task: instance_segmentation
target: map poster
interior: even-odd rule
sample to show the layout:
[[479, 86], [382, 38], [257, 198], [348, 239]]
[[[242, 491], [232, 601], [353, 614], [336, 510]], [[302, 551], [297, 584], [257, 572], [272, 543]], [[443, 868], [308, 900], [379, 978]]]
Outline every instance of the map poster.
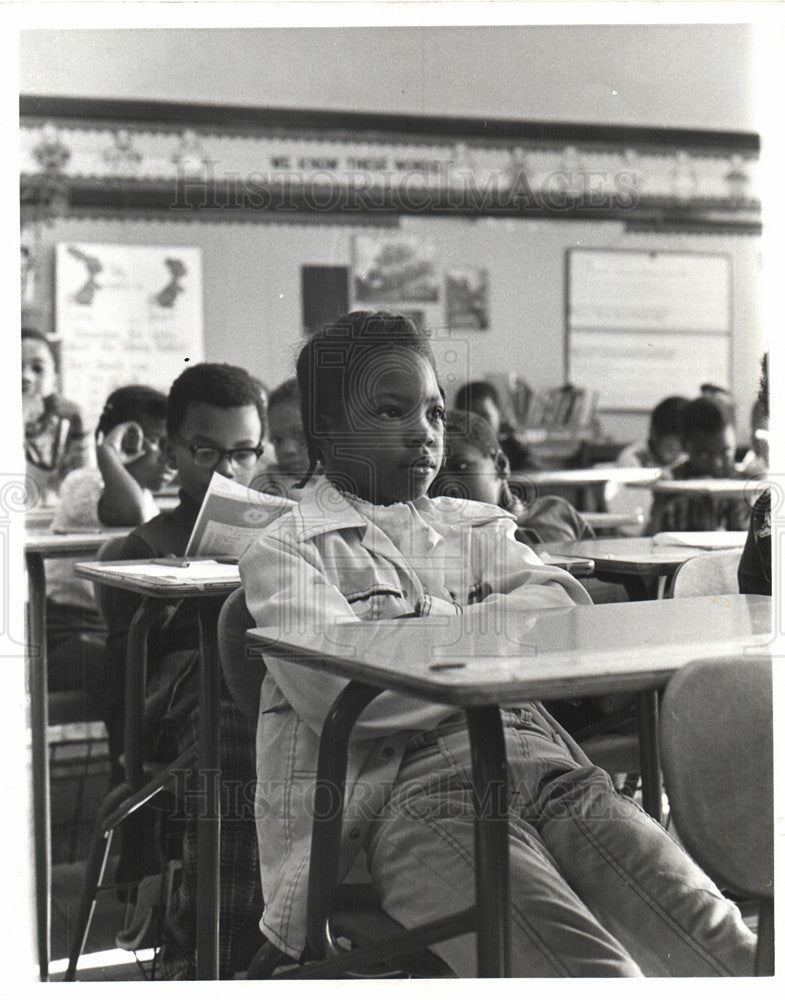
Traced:
[[165, 392], [187, 363], [203, 360], [203, 324], [201, 250], [195, 247], [137, 246], [64, 242], [56, 247], [56, 326], [61, 348], [63, 394], [81, 407], [86, 429], [94, 429], [108, 394], [117, 387], [133, 383], [145, 384]]

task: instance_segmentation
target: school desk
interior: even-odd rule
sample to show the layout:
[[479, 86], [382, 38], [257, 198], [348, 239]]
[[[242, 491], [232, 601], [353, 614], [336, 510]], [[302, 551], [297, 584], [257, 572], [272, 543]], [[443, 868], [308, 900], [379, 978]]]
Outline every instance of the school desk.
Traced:
[[[220, 767], [219, 731], [220, 665], [217, 648], [217, 618], [224, 599], [241, 585], [238, 566], [209, 559], [192, 559], [185, 566], [162, 565], [160, 560], [140, 560], [78, 563], [76, 573], [94, 582], [138, 594], [144, 599], [130, 626], [128, 642], [129, 655], [146, 648], [147, 636], [161, 602], [168, 604], [182, 600], [196, 600], [199, 619], [200, 670], [199, 683], [198, 767], [208, 774], [217, 774]], [[218, 979], [219, 872], [220, 815], [219, 792], [216, 781], [205, 781], [205, 806], [197, 822], [197, 869], [199, 906], [197, 912], [197, 978], [202, 980]], [[139, 789], [143, 783], [142, 734], [125, 732], [125, 768], [131, 787]], [[141, 690], [127, 692], [129, 698], [143, 700], [145, 679], [141, 671], [129, 667], [128, 675], [137, 682]]]
[[662, 479], [652, 484], [652, 490], [655, 496], [671, 496], [708, 497], [718, 500], [733, 499], [742, 500], [747, 499], [752, 504], [759, 493], [771, 485], [764, 480], [740, 478], [707, 478], [682, 480], [670, 479]]
[[[709, 503], [715, 517], [717, 517], [717, 506], [723, 501], [733, 501], [744, 502], [751, 508], [760, 493], [770, 485], [768, 481], [745, 478], [707, 478], [682, 480], [662, 479], [651, 485], [651, 489], [654, 499], [661, 498], [666, 500], [671, 498], [702, 499]], [[639, 486], [639, 483], [632, 483], [631, 486]]]
[[51, 869], [51, 846], [48, 747], [47, 729], [48, 725], [46, 637], [46, 586], [45, 563], [48, 558], [74, 558], [94, 556], [107, 539], [126, 535], [129, 529], [106, 529], [100, 531], [57, 535], [44, 530], [34, 531], [28, 525], [24, 545], [28, 591], [26, 664], [30, 706], [31, 751], [32, 763], [36, 914], [40, 976], [43, 982], [48, 979], [51, 912], [50, 893]]
[[679, 567], [688, 560], [706, 552], [706, 548], [683, 545], [659, 544], [651, 538], [604, 538], [571, 542], [550, 543], [533, 547], [535, 551], [544, 550], [551, 557], [581, 557], [593, 560], [596, 578], [608, 582], [622, 583], [632, 601], [656, 598], [663, 578], [666, 585]]
[[[484, 807], [475, 820], [478, 973], [481, 977], [509, 975], [509, 863], [506, 812], [504, 739], [498, 707], [534, 699], [576, 697], [622, 692], [638, 692], [661, 688], [673, 673], [690, 661], [704, 657], [748, 654], [756, 648], [762, 655], [771, 636], [771, 597], [737, 596], [588, 606], [531, 611], [506, 616], [503, 629], [469, 627], [466, 616], [337, 625], [314, 635], [289, 634], [277, 629], [250, 629], [247, 637], [264, 653], [276, 653], [355, 682], [357, 706], [348, 726], [375, 695], [386, 689], [465, 709], [471, 745], [476, 799]], [[660, 765], [656, 716], [640, 733], [649, 744], [643, 757], [650, 767]]]
[[37, 506], [25, 512], [25, 526], [26, 530], [39, 531], [50, 526], [54, 518], [56, 509], [54, 506]]
[[661, 476], [661, 470], [637, 467], [622, 467], [609, 466], [580, 469], [519, 471], [511, 474], [510, 479], [523, 494], [524, 503], [550, 492], [559, 493], [566, 492], [575, 497], [575, 505], [582, 511], [606, 513], [605, 489], [608, 484], [651, 486]]

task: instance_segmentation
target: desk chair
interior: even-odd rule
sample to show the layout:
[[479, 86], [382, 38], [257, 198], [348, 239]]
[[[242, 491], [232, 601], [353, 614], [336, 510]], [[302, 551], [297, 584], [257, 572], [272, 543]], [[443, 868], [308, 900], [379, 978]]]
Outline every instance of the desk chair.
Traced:
[[[126, 671], [125, 712], [122, 764], [125, 778], [109, 792], [99, 811], [87, 856], [82, 894], [70, 944], [65, 981], [75, 981], [78, 961], [89, 932], [98, 892], [118, 888], [103, 881], [109, 859], [115, 832], [122, 823], [162, 792], [172, 792], [185, 771], [196, 763], [197, 747], [191, 747], [174, 761], [146, 761], [143, 755], [143, 731], [147, 668], [147, 649], [130, 649], [129, 642], [128, 661], [137, 664], [138, 671]], [[133, 950], [147, 946], [151, 936], [155, 937], [172, 891], [177, 863], [169, 861], [160, 875], [145, 879], [139, 885], [136, 908], [129, 912], [128, 920], [117, 936], [117, 946]], [[124, 541], [122, 537], [107, 540], [96, 555], [99, 561], [113, 561], [119, 556]], [[154, 623], [164, 626], [177, 608], [161, 606], [154, 613]], [[97, 606], [106, 620], [108, 588], [95, 586]]]
[[772, 666], [770, 658], [752, 657], [696, 661], [675, 674], [668, 683], [662, 700], [660, 721], [662, 762], [665, 784], [675, 825], [687, 850], [715, 881], [745, 898], [755, 898], [759, 903], [758, 942], [755, 975], [774, 975], [773, 844], [773, 759]]
[[[308, 957], [314, 964], [307, 964], [297, 973], [307, 979], [331, 975], [318, 960], [335, 956], [346, 965], [352, 965], [337, 939], [346, 939], [358, 947], [377, 950], [382, 953], [374, 960], [373, 969], [355, 974], [376, 976], [401, 974], [433, 978], [452, 974], [446, 965], [423, 946], [421, 941], [407, 944], [403, 951], [394, 951], [395, 961], [391, 963], [380, 944], [408, 932], [382, 910], [369, 883], [339, 885], [333, 895], [331, 886], [319, 878], [319, 865], [312, 867], [311, 879], [316, 885], [320, 904], [326, 908], [323, 922], [315, 913], [312, 895], [309, 890], [309, 926], [324, 925], [318, 941], [310, 937]], [[218, 649], [226, 684], [237, 705], [255, 726], [258, 715], [261, 686], [265, 671], [262, 657], [248, 655], [245, 633], [255, 624], [246, 606], [242, 587], [227, 598], [220, 613], [218, 627]], [[269, 978], [280, 964], [292, 965], [291, 959], [267, 941], [256, 955], [245, 978], [252, 979]], [[332, 747], [326, 752], [337, 772], [331, 779], [343, 785], [347, 747], [344, 743], [334, 755]], [[314, 834], [329, 855], [332, 846], [317, 836], [318, 826]], [[327, 720], [324, 731], [330, 731], [332, 719]], [[344, 971], [343, 964], [332, 975]], [[340, 719], [334, 728], [341, 729]], [[339, 765], [343, 755], [343, 772]], [[320, 778], [322, 764], [320, 751]]]
[[670, 592], [665, 594], [675, 598], [701, 596], [709, 596], [738, 593], [739, 589], [737, 576], [740, 554], [738, 550], [733, 549], [706, 553], [687, 560], [675, 573], [670, 586]]

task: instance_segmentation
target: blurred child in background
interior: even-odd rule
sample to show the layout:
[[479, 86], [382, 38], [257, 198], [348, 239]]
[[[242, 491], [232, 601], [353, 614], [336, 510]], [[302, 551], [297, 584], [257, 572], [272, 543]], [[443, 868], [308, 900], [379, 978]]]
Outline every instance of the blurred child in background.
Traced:
[[747, 477], [766, 476], [769, 466], [769, 413], [768, 390], [768, 351], [761, 360], [760, 390], [751, 411], [751, 447], [742, 458], [740, 464], [740, 472]]
[[289, 379], [270, 392], [268, 403], [269, 440], [274, 450], [276, 461], [263, 467], [256, 472], [249, 485], [253, 489], [284, 496], [291, 499], [298, 499], [300, 492], [297, 485], [304, 477], [308, 469], [308, 458], [302, 422], [299, 390], [295, 379]]
[[488, 420], [474, 412], [453, 410], [448, 413], [446, 421], [446, 443], [444, 463], [429, 492], [431, 496], [448, 495], [497, 505], [515, 515], [518, 526], [515, 538], [529, 545], [547, 542], [571, 541], [595, 537], [592, 529], [568, 501], [558, 496], [542, 496], [527, 502], [509, 482], [510, 463]]
[[[159, 510], [152, 494], [160, 488], [169, 475], [160, 447], [165, 428], [165, 395], [142, 384], [118, 388], [108, 397], [96, 431], [98, 468], [79, 468], [69, 473], [63, 481], [52, 527], [55, 533], [96, 530], [105, 525], [133, 527], [157, 515]], [[92, 583], [76, 576], [73, 569], [77, 559], [49, 560], [47, 568], [47, 630], [48, 682], [50, 691], [78, 690], [84, 692], [87, 706], [102, 707], [104, 700], [100, 663], [105, 637], [105, 629], [95, 604]]]
[[80, 411], [77, 405], [63, 398], [57, 390], [57, 364], [52, 345], [43, 332], [30, 328], [22, 328], [22, 393], [26, 471], [35, 493], [36, 503], [49, 504], [55, 503], [62, 481], [69, 472], [88, 464], [87, 442]]
[[630, 444], [621, 451], [616, 460], [616, 465], [622, 467], [650, 467], [663, 468], [672, 466], [683, 457], [681, 438], [683, 411], [690, 400], [680, 396], [671, 396], [664, 399], [652, 410], [647, 441]]
[[[736, 437], [726, 409], [704, 396], [699, 396], [685, 407], [682, 416], [682, 445], [687, 455], [686, 459], [672, 467], [669, 476], [675, 480], [715, 478], [739, 478], [735, 465]], [[749, 523], [749, 508], [743, 500], [731, 499], [718, 499], [708, 496], [698, 497], [686, 496], [656, 496], [652, 506], [647, 534], [663, 531], [747, 530]]]
[[457, 391], [454, 402], [454, 410], [473, 412], [486, 420], [490, 425], [493, 432], [509, 461], [509, 467], [514, 471], [538, 468], [538, 463], [527, 447], [521, 444], [515, 436], [515, 430], [505, 415], [498, 392], [494, 385], [487, 381], [473, 381], [465, 384]]
[[[682, 414], [689, 400], [681, 396], [670, 396], [660, 401], [651, 413], [647, 440], [635, 442], [625, 447], [616, 458], [615, 465], [624, 468], [668, 468], [684, 458], [681, 440]], [[650, 518], [652, 499], [650, 491], [610, 482], [605, 487], [605, 504], [609, 513], [631, 516], [639, 522], [619, 527], [620, 535], [639, 536], [643, 533]]]
[[[772, 536], [771, 513], [771, 489], [766, 489], [756, 500], [752, 509], [748, 535], [738, 568], [738, 580], [741, 593], [772, 594]], [[769, 416], [768, 353], [762, 358], [759, 392], [753, 411], [762, 426], [768, 428]], [[766, 465], [768, 465], [768, 438], [766, 440]]]

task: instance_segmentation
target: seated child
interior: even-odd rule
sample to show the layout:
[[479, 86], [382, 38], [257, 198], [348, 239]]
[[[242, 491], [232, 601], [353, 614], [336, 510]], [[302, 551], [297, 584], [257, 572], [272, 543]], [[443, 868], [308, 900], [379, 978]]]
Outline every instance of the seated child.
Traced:
[[295, 379], [290, 379], [280, 385], [270, 393], [268, 404], [269, 439], [275, 452], [276, 463], [267, 465], [259, 474], [255, 474], [250, 483], [250, 488], [294, 499], [299, 498], [300, 492], [297, 487], [308, 470], [308, 456], [302, 426], [299, 392]]
[[761, 359], [761, 378], [759, 394], [752, 408], [750, 421], [752, 436], [751, 446], [741, 459], [739, 467], [740, 473], [747, 477], [765, 477], [769, 467], [769, 416], [768, 393], [768, 352]]
[[[767, 489], [757, 499], [752, 508], [748, 535], [738, 568], [738, 579], [740, 592], [772, 595], [772, 536], [771, 513], [771, 489]], [[759, 393], [755, 404], [761, 421], [768, 426], [769, 410], [768, 377], [768, 354], [762, 360]]]
[[56, 392], [57, 366], [52, 345], [43, 333], [31, 328], [22, 328], [22, 394], [25, 441], [26, 470], [34, 491], [36, 503], [51, 504], [55, 502], [63, 479], [72, 470], [86, 465], [88, 461], [87, 443], [79, 408]]
[[[180, 503], [130, 533], [118, 558], [139, 559], [183, 554], [213, 472], [246, 483], [262, 450], [265, 416], [260, 384], [243, 369], [221, 364], [203, 363], [188, 367], [173, 383], [167, 399], [165, 453], [168, 464], [179, 473]], [[261, 941], [256, 926], [260, 913], [258, 862], [250, 807], [245, 815], [243, 791], [254, 776], [253, 734], [248, 720], [236, 707], [222, 679], [220, 709], [222, 778], [221, 793], [222, 822], [220, 855], [220, 976], [227, 979], [246, 966]], [[195, 602], [183, 602], [166, 628], [152, 631], [148, 644], [148, 711], [145, 725], [150, 735], [149, 753], [178, 756], [196, 741], [198, 718], [198, 623]], [[199, 795], [185, 805], [183, 829], [183, 873], [165, 931], [162, 965], [166, 979], [195, 979], [196, 923], [196, 817]], [[107, 612], [109, 633], [104, 666], [116, 695], [115, 731], [121, 719], [128, 629], [141, 600], [137, 595], [110, 589]], [[155, 851], [143, 838], [143, 819], [123, 825], [123, 875], [156, 873]], [[152, 857], [136, 857], [128, 845], [148, 852]]]
[[452, 410], [447, 414], [444, 463], [429, 490], [430, 496], [453, 496], [496, 505], [513, 514], [517, 523], [516, 539], [529, 545], [548, 542], [571, 541], [595, 537], [592, 528], [568, 501], [560, 497], [547, 495], [525, 502], [509, 482], [509, 460], [502, 450], [490, 424], [483, 417], [468, 411]]
[[[150, 519], [159, 512], [151, 491], [159, 489], [169, 474], [159, 445], [163, 436], [166, 396], [146, 386], [133, 385], [119, 388], [109, 395], [96, 430], [99, 469], [81, 468], [70, 472], [63, 481], [52, 527], [53, 532], [60, 533], [98, 529], [102, 524], [131, 527]], [[50, 691], [82, 690], [100, 711], [105, 708], [105, 687], [100, 664], [105, 636], [104, 625], [96, 608], [92, 583], [74, 575], [73, 568], [78, 559], [49, 560], [47, 571], [47, 631], [48, 679]]]
[[700, 393], [701, 397], [710, 401], [719, 407], [722, 411], [726, 421], [735, 427], [735, 402], [732, 393], [727, 389], [712, 383], [705, 383], [700, 386]]
[[454, 401], [454, 409], [473, 412], [484, 418], [491, 426], [493, 433], [498, 439], [513, 471], [538, 469], [538, 463], [527, 447], [521, 444], [515, 436], [514, 429], [504, 417], [499, 395], [492, 383], [485, 381], [475, 381], [464, 384], [457, 392]]
[[753, 594], [772, 595], [772, 563], [771, 490], [767, 489], [756, 499], [751, 512], [748, 534], [738, 567], [738, 579], [740, 594]]
[[[670, 396], [658, 402], [651, 414], [647, 442], [639, 441], [626, 446], [616, 458], [615, 465], [620, 467], [669, 468], [684, 457], [681, 440], [683, 410], [689, 401], [682, 396]], [[647, 490], [626, 486], [622, 484], [609, 482], [605, 489], [605, 503], [609, 513], [629, 515], [638, 518], [638, 523], [624, 526], [619, 530], [622, 535], [637, 536], [643, 534], [650, 517], [653, 495]]]
[[[467, 628], [528, 611], [591, 603], [585, 591], [568, 573], [545, 566], [528, 547], [515, 540], [515, 518], [493, 505], [426, 495], [442, 460], [444, 404], [429, 343], [408, 318], [381, 313], [352, 313], [315, 335], [304, 346], [296, 364], [311, 471], [321, 461], [326, 477], [308, 483], [297, 506], [263, 530], [239, 562], [249, 610], [259, 626], [308, 635], [339, 619], [382, 620], [416, 616], [460, 614]], [[738, 912], [663, 829], [632, 801], [615, 793], [607, 774], [590, 764], [558, 732], [539, 702], [503, 709], [511, 804], [510, 838], [511, 948], [513, 977], [752, 974], [755, 939]], [[368, 706], [355, 726], [349, 752], [347, 816], [341, 861], [344, 874], [364, 848], [373, 884], [387, 913], [407, 927], [474, 905], [474, 841], [469, 745], [463, 712], [387, 691]], [[327, 711], [347, 681], [287, 658], [266, 655], [257, 734], [257, 824], [265, 906], [261, 928], [272, 943], [296, 959], [303, 952], [313, 793], [319, 736]], [[458, 976], [476, 976], [475, 951], [467, 935], [431, 947]]]
[[681, 439], [682, 435], [682, 414], [689, 400], [680, 396], [671, 396], [664, 399], [653, 409], [650, 418], [649, 435], [646, 442], [637, 442], [629, 445], [621, 451], [616, 460], [616, 465], [622, 467], [667, 468], [677, 463], [683, 454]]
[[[740, 478], [734, 463], [736, 444], [734, 428], [728, 420], [727, 411], [716, 403], [702, 396], [690, 402], [684, 409], [682, 416], [682, 445], [687, 455], [686, 460], [672, 467], [668, 476], [675, 480], [710, 478]], [[743, 500], [702, 497], [654, 495], [647, 535], [663, 531], [747, 530], [749, 523], [749, 508]]]

